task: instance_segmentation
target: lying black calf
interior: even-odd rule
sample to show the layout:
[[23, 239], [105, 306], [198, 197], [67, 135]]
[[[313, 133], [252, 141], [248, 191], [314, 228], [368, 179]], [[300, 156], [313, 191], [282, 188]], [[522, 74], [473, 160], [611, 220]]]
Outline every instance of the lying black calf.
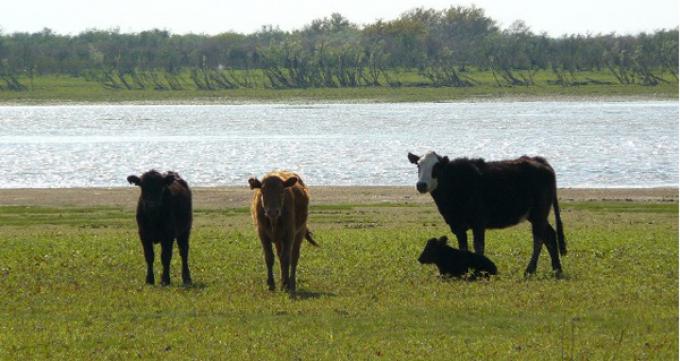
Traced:
[[439, 239], [433, 238], [428, 241], [423, 251], [418, 260], [421, 264], [436, 264], [442, 276], [447, 276], [460, 277], [468, 273], [469, 270], [474, 270], [473, 276], [484, 274], [493, 275], [497, 274], [497, 269], [494, 263], [485, 256], [453, 248], [447, 245], [447, 236], [443, 236]]

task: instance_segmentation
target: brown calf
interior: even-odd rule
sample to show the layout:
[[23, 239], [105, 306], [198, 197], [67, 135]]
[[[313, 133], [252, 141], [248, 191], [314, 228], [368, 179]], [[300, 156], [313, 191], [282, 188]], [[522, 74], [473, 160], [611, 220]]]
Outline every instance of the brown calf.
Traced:
[[308, 213], [309, 198], [306, 187], [298, 175], [292, 172], [279, 171], [266, 174], [261, 182], [256, 178], [249, 178], [250, 188], [255, 190], [251, 206], [251, 211], [263, 249], [267, 270], [267, 283], [270, 290], [275, 290], [275, 284], [273, 274], [274, 256], [271, 243], [275, 245], [281, 268], [281, 288], [294, 293], [296, 286], [296, 269], [300, 253], [301, 243], [304, 237], [313, 245], [317, 245], [311, 236], [306, 224]]

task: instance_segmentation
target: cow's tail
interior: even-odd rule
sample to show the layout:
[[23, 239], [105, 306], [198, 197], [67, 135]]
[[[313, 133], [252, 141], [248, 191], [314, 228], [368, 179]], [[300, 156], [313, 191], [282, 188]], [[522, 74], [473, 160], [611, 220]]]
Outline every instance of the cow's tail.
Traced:
[[314, 246], [318, 247], [319, 246], [317, 242], [313, 239], [312, 234], [312, 232], [307, 229], [305, 234], [305, 238], [308, 242]]
[[559, 249], [560, 255], [567, 255], [566, 243], [563, 230], [563, 227], [560, 215], [560, 210], [558, 202], [557, 190], [555, 186], [554, 192], [553, 207], [555, 216], [556, 224], [557, 241]]
[[554, 170], [544, 157], [534, 157], [533, 159], [543, 164], [549, 168], [552, 174], [553, 186], [553, 207], [555, 216], [556, 224], [557, 241], [559, 249], [560, 255], [566, 255], [567, 253], [565, 237], [564, 236], [563, 227], [560, 215], [560, 210], [558, 200], [556, 179]]

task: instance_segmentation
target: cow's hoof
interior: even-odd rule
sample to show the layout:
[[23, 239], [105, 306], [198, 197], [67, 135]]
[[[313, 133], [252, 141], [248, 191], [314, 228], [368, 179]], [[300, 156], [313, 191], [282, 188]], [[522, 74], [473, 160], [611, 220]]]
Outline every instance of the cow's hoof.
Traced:
[[149, 285], [154, 285], [155, 281], [155, 280], [153, 276], [151, 277], [147, 277], [146, 280], [146, 284]]
[[557, 269], [553, 271], [555, 279], [563, 279], [564, 277], [564, 275], [561, 269]]

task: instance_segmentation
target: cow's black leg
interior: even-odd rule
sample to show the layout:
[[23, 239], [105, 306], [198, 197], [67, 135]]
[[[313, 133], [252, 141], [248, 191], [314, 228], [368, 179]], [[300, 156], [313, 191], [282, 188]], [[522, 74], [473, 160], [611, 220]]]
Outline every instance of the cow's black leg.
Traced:
[[181, 257], [182, 263], [182, 279], [184, 285], [190, 285], [192, 282], [188, 263], [189, 241], [190, 231], [189, 231], [179, 236], [177, 240], [179, 251]]
[[542, 223], [532, 223], [533, 247], [533, 252], [529, 263], [525, 271], [525, 275], [529, 275], [535, 273], [537, 266], [538, 259], [542, 247], [543, 241], [544, 232], [542, 230], [543, 228]]
[[173, 238], [163, 239], [161, 242], [161, 260], [163, 268], [161, 279], [161, 285], [170, 285], [170, 265], [172, 256], [172, 252]]
[[452, 232], [456, 235], [458, 241], [459, 247], [459, 249], [466, 251], [468, 250], [467, 232], [464, 230], [453, 230], [452, 228]]
[[556, 233], [550, 224], [546, 224], [544, 229], [545, 235], [545, 243], [551, 258], [551, 263], [553, 271], [557, 277], [561, 276], [562, 271], [561, 264], [557, 247]]
[[148, 239], [142, 239], [142, 244], [144, 252], [144, 255], [147, 266], [146, 283], [153, 285], [155, 282], [153, 267], [154, 260], [154, 256], [153, 241]]
[[273, 275], [274, 254], [272, 247], [272, 243], [264, 234], [260, 234], [261, 242], [264, 254], [265, 262], [267, 269], [267, 283], [268, 287], [271, 291], [275, 290], [275, 283]]
[[296, 270], [299, 259], [300, 253], [300, 249], [302, 241], [304, 237], [304, 232], [297, 236], [292, 247], [291, 254], [290, 266], [289, 285], [288, 289], [294, 293], [296, 289]]
[[484, 254], [485, 238], [485, 231], [483, 227], [478, 227], [480, 228], [473, 228], [473, 243], [474, 249], [476, 254], [482, 255]]
[[286, 235], [281, 244], [281, 250], [279, 256], [280, 265], [281, 271], [281, 283], [282, 281], [281, 290], [290, 290], [290, 266], [294, 239], [293, 235]]

